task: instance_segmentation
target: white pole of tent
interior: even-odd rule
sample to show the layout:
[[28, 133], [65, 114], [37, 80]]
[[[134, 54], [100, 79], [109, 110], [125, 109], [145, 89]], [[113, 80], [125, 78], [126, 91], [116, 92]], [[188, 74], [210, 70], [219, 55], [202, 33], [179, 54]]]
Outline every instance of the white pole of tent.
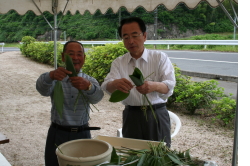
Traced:
[[58, 29], [57, 24], [57, 12], [58, 0], [52, 0], [52, 8], [54, 15], [54, 27], [52, 27], [52, 26], [43, 14], [39, 7], [37, 5], [34, 0], [32, 0], [32, 1], [41, 14], [44, 18], [48, 24], [54, 32], [54, 66], [56, 70], [57, 66], [57, 27]]
[[57, 21], [57, 14], [58, 0], [52, 0], [52, 10], [54, 14], [54, 29], [53, 27], [54, 33], [54, 68], [57, 69], [57, 28], [58, 30]]
[[57, 12], [54, 12], [54, 29], [53, 27], [54, 31], [54, 68], [57, 69]]

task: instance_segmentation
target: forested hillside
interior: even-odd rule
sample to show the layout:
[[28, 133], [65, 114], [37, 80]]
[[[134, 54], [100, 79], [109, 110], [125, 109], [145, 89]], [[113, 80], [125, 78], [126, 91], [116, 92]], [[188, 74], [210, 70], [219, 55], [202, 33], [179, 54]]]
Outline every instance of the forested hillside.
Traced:
[[[99, 10], [93, 15], [86, 11], [84, 15], [77, 13], [73, 15], [69, 13], [62, 17], [58, 31], [58, 38], [64, 41], [64, 36], [67, 36], [67, 40], [105, 40], [118, 39], [117, 27], [119, 26], [119, 20], [131, 16], [136, 16], [140, 17], [144, 20], [148, 27], [153, 27], [157, 29], [157, 39], [166, 38], [176, 38], [180, 37], [178, 34], [172, 35], [173, 29], [177, 27], [178, 33], [184, 33], [188, 30], [194, 31], [199, 30], [205, 33], [233, 32], [233, 26], [232, 24], [220, 7], [216, 8], [211, 8], [207, 3], [203, 2], [194, 9], [192, 10], [188, 9], [184, 4], [180, 4], [175, 10], [171, 11], [166, 10], [164, 6], [159, 6], [154, 12], [147, 12], [141, 7], [137, 8], [133, 13], [128, 13], [125, 8], [121, 8], [120, 13], [115, 13], [110, 9], [103, 15]], [[20, 41], [23, 36], [31, 36], [39, 40], [45, 41], [52, 40], [53, 35], [50, 27], [42, 16], [36, 16], [32, 11], [28, 11], [25, 15], [20, 15], [14, 11], [10, 11], [9, 13], [0, 15], [0, 42], [4, 42], [8, 43]], [[44, 15], [52, 25], [54, 24], [53, 15], [47, 12], [43, 12]], [[222, 3], [233, 17], [233, 12], [228, 0], [227, 0]], [[234, 3], [236, 12], [238, 13], [238, 5]], [[57, 15], [59, 21], [61, 18], [62, 14]], [[157, 28], [155, 22], [157, 18]]]

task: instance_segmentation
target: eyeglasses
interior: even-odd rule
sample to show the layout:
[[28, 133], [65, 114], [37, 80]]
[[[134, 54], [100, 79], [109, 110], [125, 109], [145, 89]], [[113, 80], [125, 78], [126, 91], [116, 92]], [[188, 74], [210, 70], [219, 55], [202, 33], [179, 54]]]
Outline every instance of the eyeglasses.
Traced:
[[136, 33], [134, 34], [130, 35], [132, 36], [126, 35], [122, 37], [123, 41], [127, 42], [128, 41], [132, 38], [132, 39], [136, 40], [137, 38], [143, 34], [144, 33], [138, 33], [140, 34]]

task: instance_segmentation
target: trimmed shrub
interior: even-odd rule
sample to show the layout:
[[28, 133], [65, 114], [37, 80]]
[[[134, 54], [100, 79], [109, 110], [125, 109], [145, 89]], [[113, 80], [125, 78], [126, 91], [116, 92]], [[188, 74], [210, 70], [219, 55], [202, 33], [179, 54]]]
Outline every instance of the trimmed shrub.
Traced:
[[29, 52], [27, 50], [28, 45], [35, 42], [36, 40], [36, 39], [30, 36], [24, 36], [21, 41], [23, 43], [20, 48], [21, 51], [23, 55], [27, 56], [28, 57]]
[[109, 72], [110, 70], [111, 64], [113, 61], [113, 60], [122, 55], [128, 52], [121, 41], [117, 44], [107, 44], [104, 46], [91, 47], [93, 48], [87, 52], [86, 59], [85, 63], [83, 67], [83, 72], [92, 76], [97, 79], [98, 82], [101, 83], [105, 80], [104, 79]]
[[219, 100], [213, 100], [214, 107], [212, 109], [216, 115], [213, 119], [214, 123], [216, 121], [221, 121], [223, 126], [229, 125], [235, 119], [236, 109], [236, 102], [235, 100], [230, 98], [231, 97], [224, 97]]
[[[47, 43], [43, 42], [35, 42], [35, 40], [34, 38], [29, 36], [25, 36], [22, 40], [23, 44], [22, 43], [21, 50], [22, 54], [26, 56], [27, 57], [29, 57], [34, 60], [41, 63], [52, 65], [54, 64], [54, 42], [52, 41]], [[57, 62], [58, 66], [64, 66], [64, 63], [62, 63], [61, 55], [62, 49], [63, 51], [63, 46], [61, 43], [57, 42]]]
[[178, 97], [176, 97], [176, 102], [179, 102], [181, 105], [183, 107], [192, 114], [194, 114], [197, 109], [202, 109], [200, 108], [207, 109], [211, 109], [213, 104], [212, 101], [215, 100], [220, 97], [224, 97], [226, 96], [224, 93], [224, 88], [218, 87], [218, 81], [212, 80], [207, 80], [209, 81], [198, 82], [190, 81], [189, 84], [186, 85], [185, 90], [180, 91]]
[[175, 72], [176, 84], [176, 86], [175, 86], [173, 94], [169, 97], [167, 103], [167, 107], [175, 107], [177, 103], [176, 100], [176, 99], [184, 90], [185, 92], [187, 88], [189, 88], [188, 84], [189, 85], [191, 81], [191, 77], [186, 75], [182, 75], [181, 72], [180, 68], [178, 68], [176, 64], [173, 64]]

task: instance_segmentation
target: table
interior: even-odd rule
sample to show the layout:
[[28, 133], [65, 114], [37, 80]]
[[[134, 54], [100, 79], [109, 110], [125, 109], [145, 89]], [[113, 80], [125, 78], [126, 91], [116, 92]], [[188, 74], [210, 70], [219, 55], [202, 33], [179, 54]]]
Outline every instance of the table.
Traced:
[[9, 143], [9, 139], [4, 135], [1, 133], [0, 134], [0, 144]]

